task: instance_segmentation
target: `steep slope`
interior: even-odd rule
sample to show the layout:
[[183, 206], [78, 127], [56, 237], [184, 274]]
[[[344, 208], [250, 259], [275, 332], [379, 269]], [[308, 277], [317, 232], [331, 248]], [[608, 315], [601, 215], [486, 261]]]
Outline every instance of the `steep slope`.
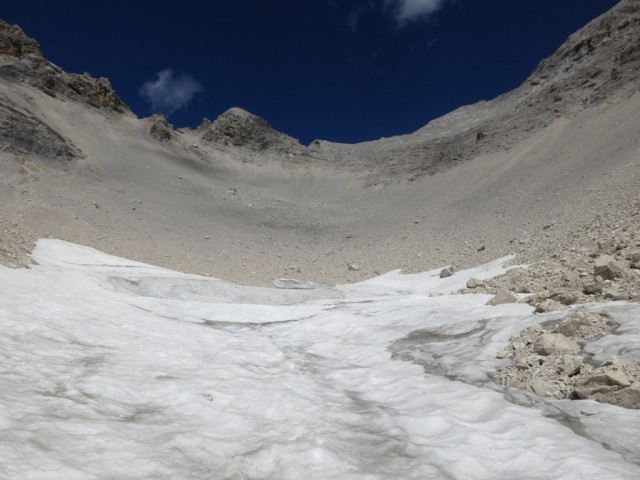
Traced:
[[640, 89], [640, 3], [636, 0], [623, 0], [618, 5], [575, 33], [550, 57], [542, 61], [529, 78], [518, 88], [493, 100], [463, 107], [430, 123], [413, 134], [351, 146], [321, 143], [320, 152], [338, 162], [344, 157], [348, 157], [356, 169], [368, 168], [384, 177], [415, 178], [420, 175], [437, 173], [481, 154], [492, 153], [507, 149], [561, 118], [571, 118], [590, 107], [600, 107], [627, 99]]
[[640, 137], [640, 97], [638, 91], [638, 30], [640, 0], [626, 0], [575, 34], [519, 88], [496, 99], [457, 110], [410, 135], [356, 145], [338, 145], [320, 141], [307, 147], [271, 128], [266, 121], [236, 108], [194, 129], [175, 130], [161, 117], [138, 120], [119, 99], [106, 80], [66, 73], [42, 57], [39, 45], [14, 26], [0, 23], [0, 118], [4, 126], [0, 135], [0, 258], [11, 264], [25, 263], [30, 242], [45, 235], [61, 238], [129, 258], [246, 283], [264, 284], [281, 275], [325, 282], [352, 281], [395, 268], [422, 271], [447, 264], [470, 266], [510, 253], [521, 253], [522, 260], [537, 260], [548, 254], [548, 243], [571, 244], [573, 233], [586, 226], [599, 225], [589, 236], [612, 236], [625, 221], [637, 223]]

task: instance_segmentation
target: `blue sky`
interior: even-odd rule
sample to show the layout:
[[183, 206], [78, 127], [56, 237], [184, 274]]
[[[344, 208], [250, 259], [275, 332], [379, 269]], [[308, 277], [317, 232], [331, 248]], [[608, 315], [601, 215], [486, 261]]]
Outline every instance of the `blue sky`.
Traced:
[[413, 132], [431, 120], [462, 105], [492, 98], [519, 85], [543, 58], [551, 54], [573, 32], [618, 2], [611, 0], [333, 0], [191, 1], [125, 1], [97, 2], [5, 0], [0, 8], [0, 18], [19, 25], [42, 44], [45, 56], [68, 71], [108, 77], [121, 98], [141, 117], [162, 110], [175, 126], [197, 126], [204, 116], [213, 119], [232, 106], [242, 107], [267, 119], [275, 128], [300, 139], [305, 144], [317, 138], [348, 143]]

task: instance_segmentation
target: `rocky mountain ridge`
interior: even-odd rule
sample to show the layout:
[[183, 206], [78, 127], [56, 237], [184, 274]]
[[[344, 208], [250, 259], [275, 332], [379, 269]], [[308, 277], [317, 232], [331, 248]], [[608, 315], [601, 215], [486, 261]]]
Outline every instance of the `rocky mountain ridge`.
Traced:
[[[455, 165], [483, 154], [506, 150], [561, 118], [571, 118], [588, 108], [616, 103], [631, 96], [640, 89], [640, 3], [636, 0], [622, 0], [619, 4], [570, 36], [553, 55], [542, 61], [528, 79], [518, 88], [492, 100], [462, 107], [433, 121], [412, 134], [350, 146], [325, 145], [332, 158], [350, 157], [356, 169], [365, 167], [377, 169], [388, 176], [411, 179], [443, 171]], [[394, 158], [402, 159], [395, 163], [388, 161]]]
[[[245, 161], [260, 162], [259, 154], [267, 152], [285, 162], [301, 164], [321, 164], [335, 168], [368, 174], [371, 182], [416, 178], [440, 172], [477, 156], [507, 149], [561, 118], [572, 117], [586, 108], [616, 102], [628, 97], [640, 89], [640, 3], [636, 0], [623, 0], [615, 7], [574, 34], [550, 57], [542, 61], [529, 78], [517, 89], [492, 100], [464, 107], [433, 121], [415, 133], [360, 144], [348, 145], [317, 141], [306, 147], [290, 136], [274, 130], [264, 119], [238, 108], [229, 109], [213, 121], [205, 119], [195, 131], [184, 129], [176, 131], [166, 121], [157, 123], [158, 117], [151, 124], [157, 124], [151, 136], [165, 142], [177, 139], [185, 134], [224, 150], [233, 149]], [[0, 78], [29, 84], [50, 96], [79, 101], [108, 112], [128, 113], [129, 109], [118, 97], [107, 79], [67, 73], [44, 58], [38, 42], [26, 36], [20, 27], [0, 21], [0, 55], [5, 56], [0, 65]], [[42, 143], [51, 147], [30, 147], [17, 137], [14, 142], [22, 145], [24, 150], [72, 157], [78, 155], [71, 143], [57, 137], [49, 126], [37, 127], [13, 105], [2, 105], [9, 122], [29, 126], [28, 130], [44, 137]], [[19, 134], [4, 132], [5, 137]]]
[[52, 97], [60, 96], [65, 99], [81, 101], [96, 108], [118, 113], [130, 112], [129, 108], [119, 99], [107, 78], [94, 78], [87, 73], [81, 74], [67, 73], [44, 57], [38, 42], [27, 36], [20, 27], [0, 20], [0, 55], [5, 57], [0, 63], [0, 78], [17, 82], [23, 82], [33, 86]]

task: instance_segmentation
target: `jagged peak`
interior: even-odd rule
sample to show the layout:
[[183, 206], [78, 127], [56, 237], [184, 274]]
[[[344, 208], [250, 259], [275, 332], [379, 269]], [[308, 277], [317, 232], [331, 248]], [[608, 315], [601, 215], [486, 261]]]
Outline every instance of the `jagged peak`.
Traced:
[[297, 140], [273, 129], [271, 125], [264, 119], [239, 107], [233, 107], [218, 116], [214, 121], [204, 118], [201, 124], [197, 127], [196, 132], [202, 139], [209, 142], [247, 148], [258, 151], [272, 148], [287, 150], [301, 146]]
[[9, 61], [0, 68], [0, 78], [31, 85], [52, 97], [60, 96], [84, 102], [96, 108], [121, 113], [130, 111], [129, 107], [120, 100], [107, 78], [95, 78], [87, 73], [79, 74], [68, 73], [43, 57], [39, 43], [27, 35], [19, 26], [0, 20], [0, 54]]

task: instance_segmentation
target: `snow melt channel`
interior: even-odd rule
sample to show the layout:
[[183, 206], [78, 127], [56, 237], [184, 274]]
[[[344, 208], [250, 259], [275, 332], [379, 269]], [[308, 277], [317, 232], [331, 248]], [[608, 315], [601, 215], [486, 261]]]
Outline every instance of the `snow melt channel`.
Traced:
[[[57, 478], [348, 479], [530, 479], [639, 478], [640, 413], [591, 402], [543, 401], [487, 382], [486, 374], [501, 363], [494, 357], [512, 334], [542, 320], [526, 305], [485, 306], [487, 295], [446, 295], [464, 286], [469, 277], [486, 278], [503, 272], [500, 260], [441, 280], [435, 271], [411, 276], [394, 272], [354, 285], [288, 290], [242, 287], [217, 280], [178, 273], [110, 256], [88, 248], [54, 240], [41, 240], [33, 254], [39, 265], [21, 271], [0, 267], [0, 478]], [[639, 305], [624, 304], [616, 320], [631, 328], [640, 328]], [[597, 414], [581, 420], [576, 404], [589, 405]], [[557, 420], [551, 410], [571, 419], [579, 428]], [[436, 290], [445, 296], [429, 297]]]

